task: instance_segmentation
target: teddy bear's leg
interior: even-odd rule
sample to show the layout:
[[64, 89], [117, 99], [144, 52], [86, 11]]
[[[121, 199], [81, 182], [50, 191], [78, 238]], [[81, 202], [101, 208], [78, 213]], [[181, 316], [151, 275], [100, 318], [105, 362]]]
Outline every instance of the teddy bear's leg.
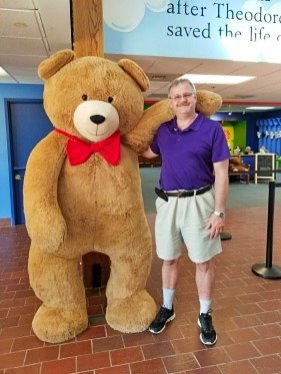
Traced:
[[156, 315], [156, 304], [152, 298], [145, 289], [146, 282], [150, 271], [152, 253], [150, 239], [146, 240], [144, 236], [142, 239], [134, 241], [130, 244], [132, 248], [124, 247], [118, 247], [111, 255], [111, 272], [106, 291], [107, 295], [107, 299], [106, 320], [111, 327], [119, 331], [127, 333], [140, 332], [146, 330]]
[[88, 325], [88, 321], [84, 286], [78, 270], [78, 259], [67, 259], [44, 253], [31, 245], [29, 256], [28, 268], [31, 287], [32, 287], [37, 297], [43, 302], [36, 313], [32, 323], [33, 331], [40, 340], [52, 343], [59, 343], [73, 338], [78, 334], [86, 329]]

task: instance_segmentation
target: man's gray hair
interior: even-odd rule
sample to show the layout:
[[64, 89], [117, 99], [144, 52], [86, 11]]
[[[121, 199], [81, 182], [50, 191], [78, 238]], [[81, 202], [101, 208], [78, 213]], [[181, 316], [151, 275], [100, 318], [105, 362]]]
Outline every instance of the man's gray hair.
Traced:
[[193, 94], [196, 94], [196, 89], [194, 85], [189, 79], [185, 78], [177, 78], [171, 82], [168, 87], [168, 96], [170, 96], [170, 92], [172, 88], [177, 86], [181, 84], [185, 84], [185, 83], [189, 85]]

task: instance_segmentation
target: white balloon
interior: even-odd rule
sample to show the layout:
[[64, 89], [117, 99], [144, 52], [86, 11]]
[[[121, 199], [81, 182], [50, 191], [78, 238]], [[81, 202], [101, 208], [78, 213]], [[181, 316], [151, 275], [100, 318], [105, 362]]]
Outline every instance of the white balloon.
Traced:
[[103, 17], [106, 24], [111, 28], [117, 31], [124, 32], [129, 32], [136, 28], [139, 25], [143, 18], [145, 13], [145, 7], [144, 0], [103, 0]]
[[169, 0], [145, 0], [145, 3], [148, 8], [152, 11], [157, 12], [162, 12], [166, 10], [167, 9], [168, 1]]

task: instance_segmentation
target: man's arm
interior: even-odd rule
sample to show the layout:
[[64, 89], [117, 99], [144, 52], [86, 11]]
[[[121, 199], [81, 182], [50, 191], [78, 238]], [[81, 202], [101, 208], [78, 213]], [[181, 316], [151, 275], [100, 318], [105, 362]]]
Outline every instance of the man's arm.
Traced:
[[145, 151], [140, 154], [145, 158], [151, 159], [159, 156], [159, 155], [153, 152], [150, 147]]
[[[226, 202], [227, 197], [228, 193], [229, 184], [228, 169], [229, 160], [227, 159], [213, 164], [214, 168], [215, 180], [214, 186], [215, 192], [215, 211], [220, 212], [225, 212]], [[225, 217], [219, 217], [213, 213], [210, 218], [208, 222], [207, 227], [211, 229], [210, 234], [210, 238], [218, 237], [223, 230], [225, 223]]]
[[214, 186], [215, 192], [215, 210], [217, 211], [221, 211], [225, 212], [226, 201], [228, 193], [229, 185], [228, 168], [229, 164], [229, 160], [227, 159], [220, 162], [215, 163], [213, 164], [214, 168], [215, 180]]

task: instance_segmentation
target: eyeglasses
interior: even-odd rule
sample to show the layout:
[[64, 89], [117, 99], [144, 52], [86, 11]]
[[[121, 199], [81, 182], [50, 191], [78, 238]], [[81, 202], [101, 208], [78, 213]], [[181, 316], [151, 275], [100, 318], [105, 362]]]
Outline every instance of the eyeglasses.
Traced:
[[185, 100], [190, 98], [195, 94], [191, 93], [185, 93], [182, 95], [177, 95], [173, 97], [170, 97], [170, 99], [176, 101], [181, 101], [179, 100], [183, 99]]

